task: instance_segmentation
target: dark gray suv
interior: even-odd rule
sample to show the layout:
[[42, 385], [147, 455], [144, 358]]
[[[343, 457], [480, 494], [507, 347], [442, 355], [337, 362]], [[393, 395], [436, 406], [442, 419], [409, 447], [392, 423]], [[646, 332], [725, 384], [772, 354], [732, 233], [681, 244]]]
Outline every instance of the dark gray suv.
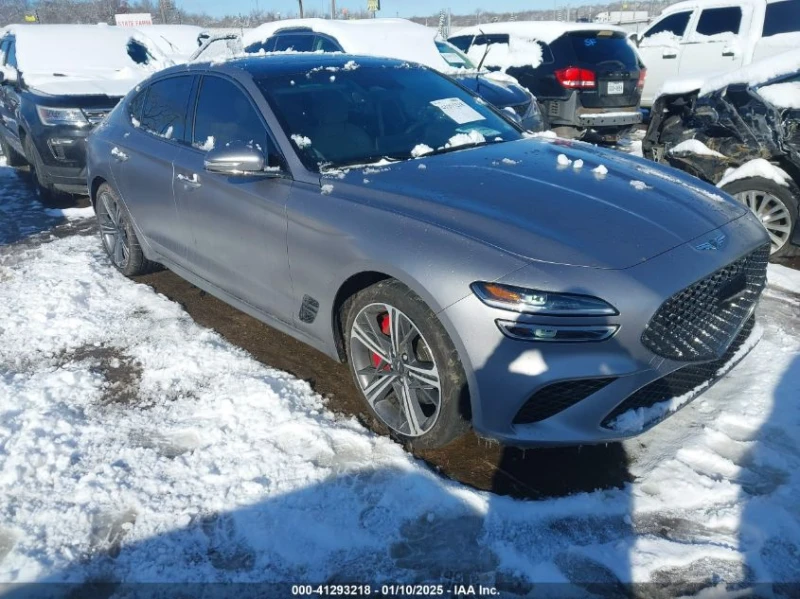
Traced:
[[407, 62], [348, 55], [288, 54], [233, 60], [220, 65], [198, 64], [164, 70], [129, 95], [88, 139], [89, 184], [104, 246], [119, 271], [134, 276], [159, 262], [210, 293], [339, 360], [346, 360], [370, 413], [400, 439], [417, 447], [443, 446], [472, 426], [480, 434], [514, 445], [598, 443], [634, 434], [661, 420], [724, 373], [754, 345], [753, 312], [763, 288], [769, 245], [765, 230], [749, 211], [719, 191], [680, 172], [577, 142], [529, 138], [513, 120], [441, 74]]

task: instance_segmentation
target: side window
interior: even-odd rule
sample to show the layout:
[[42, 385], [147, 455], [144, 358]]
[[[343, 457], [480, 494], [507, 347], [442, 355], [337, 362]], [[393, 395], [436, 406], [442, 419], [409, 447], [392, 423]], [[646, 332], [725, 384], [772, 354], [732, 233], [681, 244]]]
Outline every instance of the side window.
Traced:
[[654, 25], [643, 35], [643, 40], [661, 33], [667, 32], [672, 34], [678, 38], [682, 38], [685, 32], [692, 14], [691, 10], [673, 14], [666, 17]]
[[763, 37], [767, 37], [784, 33], [795, 32], [800, 32], [800, 0], [785, 0], [780, 2], [775, 2], [767, 4], [764, 24], [763, 29]]
[[697, 33], [706, 36], [711, 36], [726, 33], [738, 35], [740, 28], [742, 17], [742, 11], [740, 7], [724, 7], [720, 8], [713, 8], [702, 10], [697, 27]]
[[18, 68], [16, 56], [16, 48], [14, 40], [12, 39], [9, 44], [8, 50], [5, 59], [5, 64], [12, 67], [16, 70]]
[[249, 45], [243, 50], [247, 53], [254, 54], [260, 53], [262, 51], [267, 52], [271, 52], [275, 51], [275, 45], [278, 38], [276, 37], [271, 37], [263, 42], [257, 42]]
[[220, 148], [236, 143], [251, 144], [262, 150], [267, 157], [270, 166], [280, 166], [280, 161], [275, 155], [266, 128], [260, 116], [247, 95], [237, 86], [229, 80], [213, 76], [205, 76], [202, 82], [196, 108], [192, 146], [206, 151], [216, 148]]
[[300, 33], [296, 34], [283, 34], [278, 36], [274, 51], [279, 51], [309, 52], [313, 51], [314, 40], [315, 36], [313, 35]]
[[141, 115], [142, 109], [147, 93], [148, 89], [146, 88], [141, 90], [133, 97], [128, 106], [128, 113], [131, 119], [131, 123], [138, 127], [141, 125]]
[[333, 52], [341, 52], [342, 48], [330, 38], [323, 36], [318, 35], [315, 40], [314, 51]]
[[181, 141], [185, 140], [186, 117], [193, 84], [193, 76], [178, 76], [157, 81], [149, 86], [141, 108], [140, 126], [148, 132], [165, 138]]

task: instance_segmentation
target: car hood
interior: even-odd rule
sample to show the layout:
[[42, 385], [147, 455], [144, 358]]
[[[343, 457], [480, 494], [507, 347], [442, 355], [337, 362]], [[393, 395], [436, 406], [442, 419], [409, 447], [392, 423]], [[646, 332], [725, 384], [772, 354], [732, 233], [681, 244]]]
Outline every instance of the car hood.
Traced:
[[529, 93], [520, 86], [512, 82], [505, 82], [491, 79], [483, 75], [473, 75], [455, 75], [454, 78], [464, 86], [473, 91], [488, 102], [500, 108], [525, 104], [531, 101], [531, 97]]
[[23, 74], [26, 85], [39, 93], [56, 96], [82, 96], [101, 95], [120, 98], [124, 96], [136, 85], [152, 73], [142, 70], [122, 69], [118, 71], [99, 71], [95, 73], [67, 74], [62, 75], [30, 73]]
[[678, 171], [584, 143], [539, 138], [491, 145], [377, 167], [354, 169], [331, 180], [334, 187], [349, 183], [359, 188], [350, 190], [389, 211], [402, 213], [483, 242], [528, 260], [606, 269], [628, 268], [704, 235], [747, 213], [743, 207], [717, 189]]

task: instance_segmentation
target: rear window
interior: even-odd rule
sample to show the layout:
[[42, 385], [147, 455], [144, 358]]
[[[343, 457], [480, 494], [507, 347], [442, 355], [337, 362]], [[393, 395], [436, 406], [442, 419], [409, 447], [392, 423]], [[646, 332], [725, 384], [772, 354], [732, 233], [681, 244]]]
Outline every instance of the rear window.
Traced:
[[587, 63], [595, 65], [614, 62], [618, 63], [628, 69], [635, 69], [639, 66], [636, 55], [624, 35], [605, 31], [580, 31], [567, 34], [577, 59], [580, 63]]
[[738, 35], [740, 28], [742, 17], [742, 11], [740, 7], [723, 7], [703, 10], [699, 19], [697, 27], [697, 33], [701, 35], [710, 36], [728, 33]]
[[275, 47], [275, 51], [279, 52], [283, 51], [306, 52], [312, 52], [313, 50], [315, 36], [306, 34], [289, 34], [278, 36]]
[[763, 37], [767, 37], [784, 33], [796, 32], [800, 31], [800, 0], [788, 0], [772, 3], [767, 5], [763, 30]]

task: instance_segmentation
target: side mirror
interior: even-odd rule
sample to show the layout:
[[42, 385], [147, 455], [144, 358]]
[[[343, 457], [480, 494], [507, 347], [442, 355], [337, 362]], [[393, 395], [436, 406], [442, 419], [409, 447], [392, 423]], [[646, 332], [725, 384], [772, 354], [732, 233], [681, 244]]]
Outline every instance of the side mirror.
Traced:
[[280, 172], [265, 171], [265, 157], [258, 149], [242, 145], [240, 146], [231, 146], [214, 149], [208, 152], [204, 161], [205, 170], [209, 172], [233, 175], [253, 175], [258, 174], [266, 176], [279, 176]]

